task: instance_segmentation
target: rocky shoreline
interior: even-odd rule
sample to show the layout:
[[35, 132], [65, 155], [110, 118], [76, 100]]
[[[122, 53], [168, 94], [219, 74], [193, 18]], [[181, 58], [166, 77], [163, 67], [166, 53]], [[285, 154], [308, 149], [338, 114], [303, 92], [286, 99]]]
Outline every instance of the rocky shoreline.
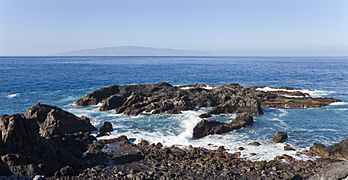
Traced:
[[[58, 178], [69, 179], [213, 179], [304, 179], [326, 177], [344, 178], [348, 176], [348, 170], [341, 167], [347, 167], [348, 153], [348, 137], [339, 143], [328, 147], [320, 144], [314, 144], [309, 151], [301, 152], [310, 156], [316, 156], [315, 160], [299, 160], [288, 155], [277, 156], [272, 161], [251, 161], [240, 157], [243, 146], [236, 152], [230, 153], [222, 146], [214, 150], [190, 146], [186, 148], [173, 146], [165, 148], [161, 143], [153, 144], [143, 140], [136, 145], [133, 139], [124, 136], [107, 140], [98, 140], [90, 133], [98, 130], [90, 122], [88, 117], [78, 117], [60, 108], [40, 103], [28, 109], [25, 114], [0, 115], [0, 132], [1, 136], [0, 147], [0, 176], [22, 175], [29, 178], [44, 179], [54, 179]], [[76, 102], [77, 106], [84, 106], [101, 104], [100, 111], [108, 110], [129, 115], [148, 114], [177, 114], [184, 110], [194, 110], [204, 107], [211, 107], [211, 111], [200, 116], [202, 121], [198, 123], [194, 129], [192, 138], [196, 139], [211, 134], [221, 134], [244, 127], [253, 126], [253, 116], [263, 114], [262, 108], [274, 107], [281, 108], [316, 108], [340, 101], [333, 98], [314, 98], [307, 94], [288, 87], [279, 88], [286, 90], [265, 92], [258, 90], [259, 87], [245, 87], [235, 84], [213, 87], [199, 84], [179, 87], [164, 83], [159, 84], [141, 85], [112, 86], [94, 91]], [[209, 119], [212, 114], [224, 114], [226, 113], [237, 113], [236, 118], [229, 123], [216, 122]], [[113, 129], [111, 123], [106, 122], [99, 130], [98, 136], [107, 136]], [[287, 138], [286, 132], [280, 132], [271, 140], [275, 143], [284, 142]], [[293, 150], [290, 145], [286, 145], [285, 150]], [[252, 145], [259, 146], [258, 142], [254, 141]], [[340, 170], [339, 174], [335, 169]]]

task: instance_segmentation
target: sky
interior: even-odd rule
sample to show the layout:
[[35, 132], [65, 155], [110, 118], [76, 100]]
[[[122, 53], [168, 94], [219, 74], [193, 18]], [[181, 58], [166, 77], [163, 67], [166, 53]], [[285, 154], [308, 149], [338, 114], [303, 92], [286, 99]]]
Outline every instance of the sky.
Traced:
[[0, 0], [0, 55], [48, 55], [63, 52], [84, 49], [130, 45], [151, 47], [209, 51], [215, 55], [258, 56], [341, 56], [348, 55], [348, 0], [215, 0], [76, 0]]

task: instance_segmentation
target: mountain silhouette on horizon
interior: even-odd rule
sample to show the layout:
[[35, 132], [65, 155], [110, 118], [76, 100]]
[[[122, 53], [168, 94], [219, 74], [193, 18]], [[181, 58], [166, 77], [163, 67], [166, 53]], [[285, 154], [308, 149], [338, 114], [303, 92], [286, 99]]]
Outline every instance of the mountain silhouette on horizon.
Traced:
[[165, 48], [142, 47], [138, 46], [118, 46], [116, 47], [109, 47], [90, 49], [85, 49], [73, 51], [65, 52], [56, 54], [54, 55], [67, 56], [203, 56], [212, 55], [208, 52], [197, 50], [184, 50]]

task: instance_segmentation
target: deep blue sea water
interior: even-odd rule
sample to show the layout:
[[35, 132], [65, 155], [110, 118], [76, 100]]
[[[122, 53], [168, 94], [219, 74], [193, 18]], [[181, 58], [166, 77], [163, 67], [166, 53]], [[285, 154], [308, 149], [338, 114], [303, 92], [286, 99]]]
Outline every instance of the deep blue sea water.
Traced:
[[[9, 114], [23, 112], [29, 107], [40, 102], [59, 106], [78, 115], [86, 115], [92, 118], [93, 125], [99, 126], [105, 120], [111, 121], [115, 127], [114, 136], [123, 134], [139, 139], [146, 139], [152, 142], [161, 142], [166, 145], [179, 144], [211, 147], [215, 145], [224, 145], [232, 151], [241, 146], [247, 147], [242, 155], [247, 156], [250, 151], [259, 153], [255, 158], [266, 159], [282, 153], [282, 145], [275, 145], [269, 142], [272, 136], [278, 131], [285, 131], [289, 133], [289, 144], [299, 149], [307, 148], [314, 142], [320, 142], [329, 145], [339, 141], [348, 135], [348, 105], [344, 103], [317, 109], [303, 109], [299, 110], [285, 109], [266, 109], [264, 115], [255, 118], [256, 122], [252, 127], [232, 132], [225, 135], [214, 135], [198, 140], [191, 140], [192, 129], [199, 120], [198, 116], [199, 112], [186, 112], [174, 116], [161, 115], [129, 117], [122, 115], [116, 115], [111, 112], [98, 112], [96, 107], [77, 108], [73, 104], [77, 99], [98, 88], [116, 84], [129, 84], [166, 82], [176, 85], [199, 83], [211, 85], [222, 85], [226, 83], [238, 83], [242, 85], [257, 85], [277, 87], [282, 86], [290, 86], [313, 91], [314, 95], [332, 97], [348, 102], [348, 57], [0, 57], [0, 114]], [[252, 141], [260, 141], [263, 145], [259, 147], [252, 147], [245, 144]], [[227, 121], [232, 119], [233, 115], [213, 117], [218, 120]]]

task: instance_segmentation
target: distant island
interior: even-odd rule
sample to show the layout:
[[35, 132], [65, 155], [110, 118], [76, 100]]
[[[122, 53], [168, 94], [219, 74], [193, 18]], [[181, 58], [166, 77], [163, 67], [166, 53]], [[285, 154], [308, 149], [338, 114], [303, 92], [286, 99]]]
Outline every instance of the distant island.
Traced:
[[109, 47], [90, 49], [86, 49], [74, 51], [66, 52], [56, 54], [54, 55], [65, 56], [203, 56], [212, 55], [208, 52], [196, 50], [183, 50], [164, 48], [143, 47], [135, 46], [119, 46], [117, 47]]

